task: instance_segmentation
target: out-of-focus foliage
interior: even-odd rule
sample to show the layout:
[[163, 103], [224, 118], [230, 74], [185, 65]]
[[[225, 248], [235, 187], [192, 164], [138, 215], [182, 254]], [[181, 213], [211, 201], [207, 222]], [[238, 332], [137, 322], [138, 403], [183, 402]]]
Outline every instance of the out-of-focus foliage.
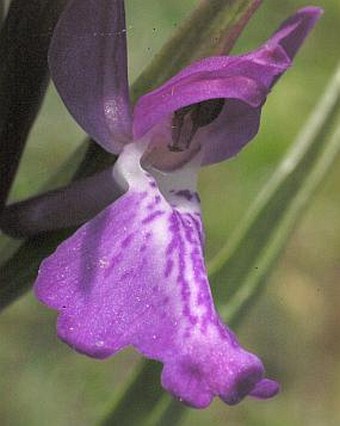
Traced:
[[[340, 342], [338, 329], [340, 290], [337, 285], [340, 265], [339, 169], [334, 167], [293, 236], [271, 279], [266, 291], [255, 307], [249, 312], [240, 332], [241, 342], [260, 353], [270, 373], [283, 382], [283, 393], [274, 400], [266, 403], [247, 400], [237, 407], [230, 408], [217, 401], [206, 411], [191, 411], [185, 421], [185, 425], [271, 425], [337, 425], [340, 421], [338, 408], [340, 401]], [[3, 425], [36, 426], [93, 425], [110, 404], [114, 390], [124, 382], [138, 356], [129, 350], [106, 362], [95, 361], [76, 354], [55, 339], [53, 315], [28, 296], [14, 305], [0, 317], [0, 384], [2, 391], [0, 414]], [[275, 89], [264, 110], [261, 132], [254, 142], [233, 161], [208, 168], [202, 172], [200, 183], [208, 239], [207, 254], [210, 259], [221, 247], [275, 167], [315, 104], [339, 60], [338, 47], [338, 24], [340, 20], [340, 4], [335, 0], [314, 1], [326, 10], [324, 16], [297, 58], [294, 67]], [[51, 89], [40, 118], [34, 129], [13, 194], [14, 198], [26, 196], [35, 191], [67, 154], [74, 150], [81, 134]], [[128, 7], [131, 79], [137, 75], [196, 1], [190, 0], [154, 1], [127, 0]], [[265, 39], [281, 20], [306, 2], [289, 0], [285, 2], [265, 2], [237, 44], [237, 52], [252, 48]]]

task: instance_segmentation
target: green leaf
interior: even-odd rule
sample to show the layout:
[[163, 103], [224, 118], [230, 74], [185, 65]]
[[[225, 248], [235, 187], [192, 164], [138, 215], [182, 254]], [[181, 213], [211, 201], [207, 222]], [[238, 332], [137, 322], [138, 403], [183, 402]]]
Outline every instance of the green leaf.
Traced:
[[55, 25], [66, 0], [12, 0], [7, 15], [3, 23], [1, 22], [4, 8], [3, 0], [1, 1], [0, 12], [0, 126], [0, 211], [3, 207], [16, 173], [23, 150], [30, 130], [39, 111], [40, 106], [47, 87], [48, 79], [47, 53], [50, 39]]
[[[340, 150], [340, 125], [338, 125], [333, 135], [329, 137], [330, 130], [334, 127], [335, 120], [340, 113], [340, 66], [321, 100], [301, 133], [269, 182], [263, 189], [234, 235], [209, 266], [209, 276], [213, 289], [219, 294], [215, 299], [222, 317], [232, 326], [237, 326], [242, 319], [242, 312], [253, 303], [289, 236], [294, 225], [301, 216], [308, 201], [329, 170]], [[146, 415], [136, 420], [129, 405], [134, 389], [143, 389], [139, 399], [133, 398], [133, 407], [143, 404], [144, 398], [150, 401], [149, 390], [154, 388], [149, 384], [145, 388], [144, 372], [159, 381], [157, 374], [160, 366], [155, 366], [153, 375], [151, 361], [145, 361], [132, 387], [128, 386], [116, 402], [110, 415], [103, 424], [107, 426], [121, 424], [123, 417], [127, 425], [155, 426], [178, 425], [186, 412], [185, 406], [166, 395], [163, 390], [159, 392], [158, 399], [147, 406]]]

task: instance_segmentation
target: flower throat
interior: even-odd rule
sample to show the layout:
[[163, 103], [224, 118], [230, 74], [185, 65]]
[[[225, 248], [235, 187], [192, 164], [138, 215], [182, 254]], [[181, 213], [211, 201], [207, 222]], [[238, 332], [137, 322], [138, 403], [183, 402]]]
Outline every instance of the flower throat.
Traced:
[[175, 111], [172, 120], [172, 143], [168, 145], [169, 150], [173, 152], [180, 152], [188, 149], [195, 135], [199, 128], [204, 127], [212, 123], [220, 114], [225, 104], [225, 99], [221, 98], [216, 98], [189, 105]]

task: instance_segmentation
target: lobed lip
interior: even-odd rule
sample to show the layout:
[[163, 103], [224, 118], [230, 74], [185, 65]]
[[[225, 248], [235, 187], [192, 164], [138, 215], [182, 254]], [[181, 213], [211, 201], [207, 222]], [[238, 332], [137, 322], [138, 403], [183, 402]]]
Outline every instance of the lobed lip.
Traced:
[[[42, 262], [34, 288], [37, 298], [49, 307], [57, 310], [59, 314], [57, 328], [59, 337], [77, 351], [95, 358], [103, 359], [130, 345], [149, 358], [158, 360], [164, 364], [161, 381], [164, 387], [171, 393], [193, 407], [203, 408], [210, 404], [214, 396], [220, 396], [227, 404], [235, 404], [245, 397], [264, 376], [264, 368], [260, 359], [242, 348], [235, 336], [221, 321], [215, 308], [209, 286], [203, 253], [204, 239], [199, 200], [195, 190], [195, 182], [199, 166], [196, 162], [178, 172], [174, 172], [158, 180], [143, 169], [138, 160], [142, 154], [139, 144], [132, 143], [125, 148], [120, 156], [115, 170], [127, 184], [127, 192], [93, 219], [85, 224], [71, 237], [62, 243], [53, 254]], [[267, 392], [266, 397], [272, 396]]]

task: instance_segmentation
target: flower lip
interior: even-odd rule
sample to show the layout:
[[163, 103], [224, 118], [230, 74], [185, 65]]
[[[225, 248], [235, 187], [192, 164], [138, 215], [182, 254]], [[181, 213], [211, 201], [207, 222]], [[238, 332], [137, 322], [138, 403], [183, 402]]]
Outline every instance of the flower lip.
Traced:
[[257, 383], [260, 382], [263, 376], [263, 371], [256, 369], [253, 367], [248, 367], [248, 368], [236, 375], [233, 385], [232, 390], [228, 395], [221, 396], [224, 402], [230, 405], [235, 405], [237, 404], [254, 389]]
[[266, 378], [264, 378], [256, 384], [249, 394], [251, 396], [258, 399], [266, 399], [271, 398], [275, 396], [279, 393], [280, 389], [280, 386], [278, 382], [274, 380]]
[[36, 295], [42, 302], [59, 311], [58, 328], [59, 337], [79, 352], [101, 359], [109, 356], [127, 346], [133, 346], [147, 357], [161, 361], [164, 365], [161, 382], [172, 394], [195, 407], [206, 407], [214, 396], [221, 396], [229, 403], [236, 403], [250, 391], [254, 381], [262, 379], [263, 366], [259, 358], [243, 349], [233, 334], [220, 320], [214, 306], [207, 277], [203, 254], [204, 239], [199, 200], [196, 191], [196, 179], [200, 161], [195, 159], [184, 168], [171, 174], [161, 174], [155, 178], [141, 168], [139, 161], [143, 150], [141, 144], [132, 143], [125, 147], [116, 164], [116, 173], [121, 175], [121, 183], [127, 187], [127, 192], [114, 203], [78, 230], [74, 235], [59, 246], [55, 253], [42, 263], [35, 286]]

